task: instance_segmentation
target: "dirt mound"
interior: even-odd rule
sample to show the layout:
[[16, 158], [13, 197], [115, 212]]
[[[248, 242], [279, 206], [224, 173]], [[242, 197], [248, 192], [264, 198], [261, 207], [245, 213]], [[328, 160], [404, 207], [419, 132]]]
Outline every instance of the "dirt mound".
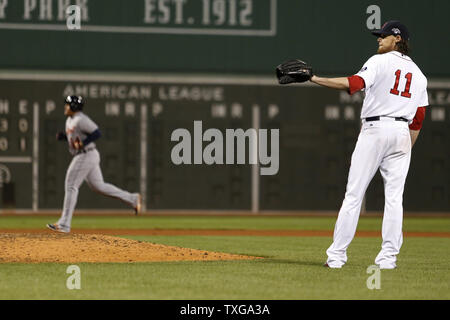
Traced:
[[257, 257], [214, 252], [157, 244], [97, 234], [53, 234], [43, 233], [39, 234], [17, 233], [0, 234], [0, 263], [9, 263], [13, 262], [24, 263], [42, 263], [53, 262], [64, 263], [87, 262], [144, 262], [167, 261], [202, 261], [225, 260], [256, 259]]

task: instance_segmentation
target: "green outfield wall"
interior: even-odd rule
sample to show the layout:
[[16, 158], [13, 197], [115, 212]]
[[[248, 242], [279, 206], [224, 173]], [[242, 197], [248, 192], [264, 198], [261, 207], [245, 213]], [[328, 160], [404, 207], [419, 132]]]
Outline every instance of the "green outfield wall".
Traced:
[[[63, 98], [70, 94], [84, 95], [86, 102], [85, 112], [98, 124], [103, 135], [97, 144], [102, 160], [101, 165], [105, 180], [129, 191], [140, 192], [144, 195], [146, 209], [263, 210], [337, 210], [343, 199], [350, 160], [360, 127], [359, 118], [363, 92], [350, 96], [344, 92], [329, 90], [313, 85], [279, 86], [273, 78], [255, 77], [193, 77], [117, 74], [3, 73], [0, 79], [0, 209], [61, 209], [64, 194], [64, 177], [71, 158], [65, 143], [55, 141], [56, 132], [64, 129]], [[413, 150], [411, 166], [405, 190], [405, 211], [450, 211], [450, 138], [449, 113], [450, 87], [448, 82], [430, 81], [429, 86], [430, 103], [422, 132]], [[192, 150], [192, 164], [175, 164], [171, 154], [177, 142], [171, 139], [173, 131], [182, 128], [190, 132], [194, 149], [194, 121], [202, 121], [202, 133], [211, 128], [219, 130], [225, 136], [226, 129], [279, 129], [279, 169], [274, 175], [261, 175], [262, 164], [249, 163], [251, 150], [246, 147], [245, 164], [206, 164], [204, 158], [196, 165]], [[119, 201], [96, 195], [85, 184], [81, 189], [78, 209], [126, 209]], [[366, 199], [366, 210], [382, 210], [384, 202], [382, 180], [378, 174], [369, 188]], [[200, 144], [203, 149], [210, 143], [205, 140]]]
[[[275, 66], [287, 58], [301, 58], [310, 63], [319, 74], [349, 74], [357, 72], [363, 63], [375, 52], [377, 47], [376, 38], [369, 33], [371, 29], [387, 20], [398, 19], [407, 25], [411, 34], [412, 57], [420, 66], [428, 77], [448, 77], [450, 71], [448, 56], [450, 45], [448, 41], [450, 2], [438, 0], [422, 1], [401, 0], [397, 1], [370, 1], [350, 0], [346, 1], [228, 0], [20, 0], [10, 1], [2, 0], [0, 4], [0, 38], [3, 46], [0, 52], [0, 67], [9, 69], [98, 70], [149, 72], [257, 74], [272, 74]], [[72, 31], [67, 28], [65, 9], [77, 3], [81, 9], [81, 29]]]

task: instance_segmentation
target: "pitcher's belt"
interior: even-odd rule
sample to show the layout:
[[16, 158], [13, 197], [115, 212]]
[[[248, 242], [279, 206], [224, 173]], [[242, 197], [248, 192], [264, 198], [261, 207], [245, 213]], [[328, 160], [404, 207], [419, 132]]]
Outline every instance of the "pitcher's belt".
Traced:
[[363, 119], [368, 122], [373, 121], [379, 121], [386, 118], [386, 120], [391, 119], [395, 120], [396, 121], [402, 121], [407, 122], [409, 121], [405, 118], [401, 117], [391, 117], [379, 116], [376, 116], [372, 117], [368, 117]]

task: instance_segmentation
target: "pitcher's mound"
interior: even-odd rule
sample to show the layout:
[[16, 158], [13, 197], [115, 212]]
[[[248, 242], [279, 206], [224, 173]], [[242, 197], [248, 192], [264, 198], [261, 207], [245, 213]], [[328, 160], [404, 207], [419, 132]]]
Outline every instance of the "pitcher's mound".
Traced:
[[85, 234], [51, 234], [44, 233], [40, 234], [0, 234], [0, 263], [44, 263], [53, 262], [64, 263], [87, 262], [144, 262], [167, 261], [203, 261], [224, 260], [257, 259], [257, 257], [206, 251], [144, 242], [103, 235]]

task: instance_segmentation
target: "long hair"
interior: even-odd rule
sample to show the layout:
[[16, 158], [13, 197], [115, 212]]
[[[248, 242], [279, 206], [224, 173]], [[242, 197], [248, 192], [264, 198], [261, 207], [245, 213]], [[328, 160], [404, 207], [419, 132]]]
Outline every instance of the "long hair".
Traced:
[[405, 55], [409, 56], [410, 50], [411, 52], [408, 40], [401, 39], [396, 45], [396, 50]]

